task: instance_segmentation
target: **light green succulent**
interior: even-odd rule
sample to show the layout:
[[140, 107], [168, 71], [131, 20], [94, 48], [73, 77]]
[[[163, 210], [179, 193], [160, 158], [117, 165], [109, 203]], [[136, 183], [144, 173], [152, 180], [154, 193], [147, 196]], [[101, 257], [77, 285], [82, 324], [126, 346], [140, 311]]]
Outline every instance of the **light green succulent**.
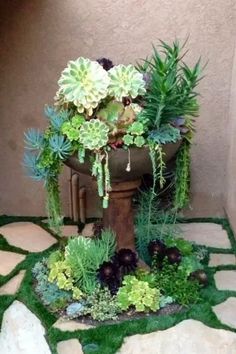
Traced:
[[130, 275], [126, 275], [122, 283], [122, 286], [119, 290], [117, 296], [118, 303], [122, 310], [126, 311], [130, 306], [134, 306], [137, 312], [142, 312], [150, 310], [155, 311], [159, 309], [160, 293], [159, 289], [155, 288], [151, 288], [148, 283], [149, 282], [139, 280], [134, 276]]
[[136, 136], [134, 140], [134, 145], [136, 145], [138, 147], [142, 147], [145, 143], [145, 139], [141, 136]]
[[127, 134], [123, 136], [123, 141], [125, 145], [129, 146], [133, 144], [134, 143], [134, 139], [133, 136], [129, 135], [131, 134]]
[[108, 93], [109, 77], [107, 72], [98, 62], [90, 60], [86, 58], [80, 57], [74, 61], [69, 61], [67, 67], [62, 71], [61, 76], [58, 82], [59, 86], [59, 90], [57, 94], [60, 98], [64, 97], [64, 102], [73, 102], [77, 108], [78, 112], [81, 113], [85, 111], [91, 116], [93, 112], [93, 109], [97, 107], [101, 100], [105, 98]]
[[98, 150], [103, 147], [107, 145], [109, 128], [105, 123], [97, 119], [92, 119], [89, 121], [87, 121], [81, 126], [80, 131], [80, 141], [84, 148], [91, 150]]
[[83, 115], [81, 115], [77, 114], [69, 121], [64, 122], [61, 129], [62, 133], [66, 135], [69, 141], [79, 141], [79, 135], [80, 135], [79, 131], [81, 126], [85, 121], [85, 119]]
[[133, 135], [142, 135], [144, 132], [144, 127], [142, 123], [140, 122], [134, 122], [129, 126], [128, 131], [129, 133]]
[[122, 101], [122, 98], [128, 96], [135, 98], [139, 95], [143, 95], [145, 92], [145, 82], [143, 78], [143, 74], [142, 74], [132, 65], [128, 65], [126, 66], [121, 64], [113, 67], [108, 72], [110, 80], [110, 85], [109, 83], [108, 91], [109, 95], [115, 97], [118, 101]]

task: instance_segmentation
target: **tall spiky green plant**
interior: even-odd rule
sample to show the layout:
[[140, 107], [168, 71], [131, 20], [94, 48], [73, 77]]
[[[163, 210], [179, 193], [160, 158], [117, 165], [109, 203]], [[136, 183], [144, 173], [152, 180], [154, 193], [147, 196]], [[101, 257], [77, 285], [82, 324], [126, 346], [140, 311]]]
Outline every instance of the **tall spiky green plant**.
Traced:
[[182, 54], [183, 46], [182, 48], [177, 40], [170, 46], [161, 40], [160, 50], [154, 47], [154, 53], [151, 58], [146, 60], [144, 65], [140, 67], [148, 73], [150, 80], [144, 99], [145, 108], [142, 113], [143, 119], [149, 120], [149, 129], [158, 129], [161, 125], [170, 123], [178, 116], [197, 116], [198, 114], [199, 106], [196, 97], [197, 99], [198, 94], [195, 89], [199, 82], [201, 73], [200, 62], [200, 58], [192, 69], [183, 60], [185, 53]]

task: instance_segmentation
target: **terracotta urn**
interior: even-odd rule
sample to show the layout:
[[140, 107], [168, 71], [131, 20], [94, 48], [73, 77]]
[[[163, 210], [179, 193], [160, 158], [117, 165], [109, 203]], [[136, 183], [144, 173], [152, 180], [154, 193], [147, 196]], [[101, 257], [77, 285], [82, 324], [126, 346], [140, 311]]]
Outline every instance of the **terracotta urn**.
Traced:
[[[131, 148], [128, 150], [121, 149], [111, 150], [109, 153], [109, 169], [111, 177], [111, 184], [112, 188], [109, 194], [109, 204], [108, 208], [103, 210], [103, 223], [104, 227], [112, 229], [115, 232], [117, 240], [117, 248], [129, 248], [135, 250], [134, 225], [132, 205], [132, 197], [139, 186], [143, 175], [152, 173], [152, 165], [149, 153], [149, 149], [145, 147], [146, 148]], [[86, 158], [84, 164], [80, 163], [76, 155], [73, 155], [65, 161], [65, 164], [77, 172], [90, 175], [92, 166], [88, 156]], [[177, 151], [181, 143], [180, 141], [176, 143], [163, 145], [163, 150], [165, 154], [164, 159], [166, 163], [173, 158]], [[128, 163], [130, 163], [130, 172], [127, 168]]]

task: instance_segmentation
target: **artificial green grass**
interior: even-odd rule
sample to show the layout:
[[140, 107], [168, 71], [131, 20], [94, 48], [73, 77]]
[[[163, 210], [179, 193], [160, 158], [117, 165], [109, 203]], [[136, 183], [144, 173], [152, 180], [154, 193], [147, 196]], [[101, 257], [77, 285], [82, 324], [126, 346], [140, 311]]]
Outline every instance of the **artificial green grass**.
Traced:
[[[221, 270], [236, 270], [236, 266], [232, 265], [224, 265], [208, 268], [209, 286], [201, 290], [202, 296], [202, 302], [191, 306], [182, 312], [171, 315], [156, 316], [154, 315], [147, 318], [133, 320], [128, 320], [121, 323], [115, 323], [111, 325], [101, 325], [93, 329], [83, 330], [72, 332], [63, 332], [51, 326], [56, 320], [55, 315], [49, 312], [40, 300], [33, 290], [32, 266], [40, 259], [48, 254], [58, 246], [54, 245], [49, 249], [40, 253], [29, 253], [21, 249], [9, 245], [2, 235], [0, 238], [0, 249], [20, 253], [26, 255], [26, 259], [22, 262], [8, 275], [4, 277], [0, 275], [0, 287], [21, 270], [25, 269], [26, 273], [18, 293], [13, 296], [0, 296], [0, 323], [1, 323], [4, 312], [10, 305], [16, 299], [22, 302], [42, 321], [47, 333], [46, 337], [53, 354], [57, 354], [56, 348], [59, 341], [75, 338], [79, 339], [82, 345], [85, 354], [113, 354], [117, 352], [126, 336], [137, 334], [142, 334], [169, 328], [186, 319], [193, 319], [198, 320], [211, 327], [225, 329], [236, 332], [236, 330], [229, 327], [223, 324], [218, 320], [211, 307], [217, 305], [231, 296], [236, 297], [236, 291], [220, 291], [216, 288], [214, 280], [214, 272]], [[221, 225], [226, 230], [231, 243], [231, 249], [207, 248], [211, 253], [232, 253], [236, 254], [236, 242], [229, 223], [226, 219], [218, 218], [202, 218], [188, 219], [180, 218], [177, 222], [213, 222]], [[30, 221], [39, 225], [51, 233], [57, 239], [59, 238], [50, 231], [46, 224], [42, 222], [43, 217], [20, 217], [0, 216], [0, 225], [4, 225], [11, 222]], [[71, 222], [66, 219], [66, 224]]]

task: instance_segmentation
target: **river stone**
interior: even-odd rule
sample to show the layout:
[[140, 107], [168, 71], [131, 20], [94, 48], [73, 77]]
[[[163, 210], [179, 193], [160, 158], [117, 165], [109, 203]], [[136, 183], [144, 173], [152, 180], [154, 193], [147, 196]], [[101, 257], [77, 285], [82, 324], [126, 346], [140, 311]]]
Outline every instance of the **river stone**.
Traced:
[[223, 323], [231, 327], [236, 328], [236, 297], [230, 297], [225, 301], [217, 305], [212, 308], [219, 320]]
[[45, 338], [45, 330], [37, 317], [33, 313], [29, 311], [25, 305], [18, 301], [14, 301], [12, 305], [5, 311], [3, 318], [2, 326], [0, 336], [0, 354], [51, 354], [51, 352]]
[[4, 251], [0, 250], [0, 275], [2, 275], [4, 276], [8, 274], [20, 263], [25, 259], [25, 256], [17, 253], [13, 252]]
[[21, 248], [30, 252], [39, 252], [43, 251], [51, 246], [58, 241], [53, 237], [46, 231], [39, 226], [33, 223], [29, 222], [17, 222], [15, 223], [11, 223], [0, 227], [0, 233], [5, 237], [9, 244], [17, 247]]
[[1, 287], [0, 288], [0, 295], [13, 295], [18, 291], [22, 281], [25, 274], [25, 270], [21, 270], [17, 275], [12, 278], [5, 284]]
[[209, 265], [211, 267], [215, 267], [221, 265], [231, 265], [229, 264], [235, 265], [236, 263], [236, 259], [235, 255], [231, 254], [213, 253], [210, 254]]
[[236, 291], [236, 271], [234, 270], [223, 270], [221, 271], [217, 271], [214, 275], [216, 286], [219, 290], [229, 290]]
[[69, 339], [71, 340], [62, 341], [58, 343], [57, 348], [58, 354], [83, 354], [82, 346], [81, 345], [77, 339]]
[[63, 318], [59, 318], [54, 324], [53, 327], [58, 329], [62, 331], [68, 331], [72, 332], [78, 330], [85, 330], [87, 329], [94, 328], [94, 326], [87, 324], [75, 321], [76, 320], [68, 320]]
[[177, 224], [180, 229], [183, 233], [182, 237], [189, 241], [194, 242], [199, 245], [204, 245], [209, 247], [222, 248], [226, 249], [231, 248], [231, 246], [226, 230], [223, 229], [221, 225], [213, 223], [200, 223], [194, 222], [196, 223]]
[[173, 327], [165, 330], [143, 335], [136, 335], [126, 338], [119, 352], [117, 353], [124, 354], [191, 354], [197, 354], [201, 353], [208, 354], [235, 354], [236, 344], [236, 333], [220, 329], [213, 329], [196, 320], [185, 320]]

